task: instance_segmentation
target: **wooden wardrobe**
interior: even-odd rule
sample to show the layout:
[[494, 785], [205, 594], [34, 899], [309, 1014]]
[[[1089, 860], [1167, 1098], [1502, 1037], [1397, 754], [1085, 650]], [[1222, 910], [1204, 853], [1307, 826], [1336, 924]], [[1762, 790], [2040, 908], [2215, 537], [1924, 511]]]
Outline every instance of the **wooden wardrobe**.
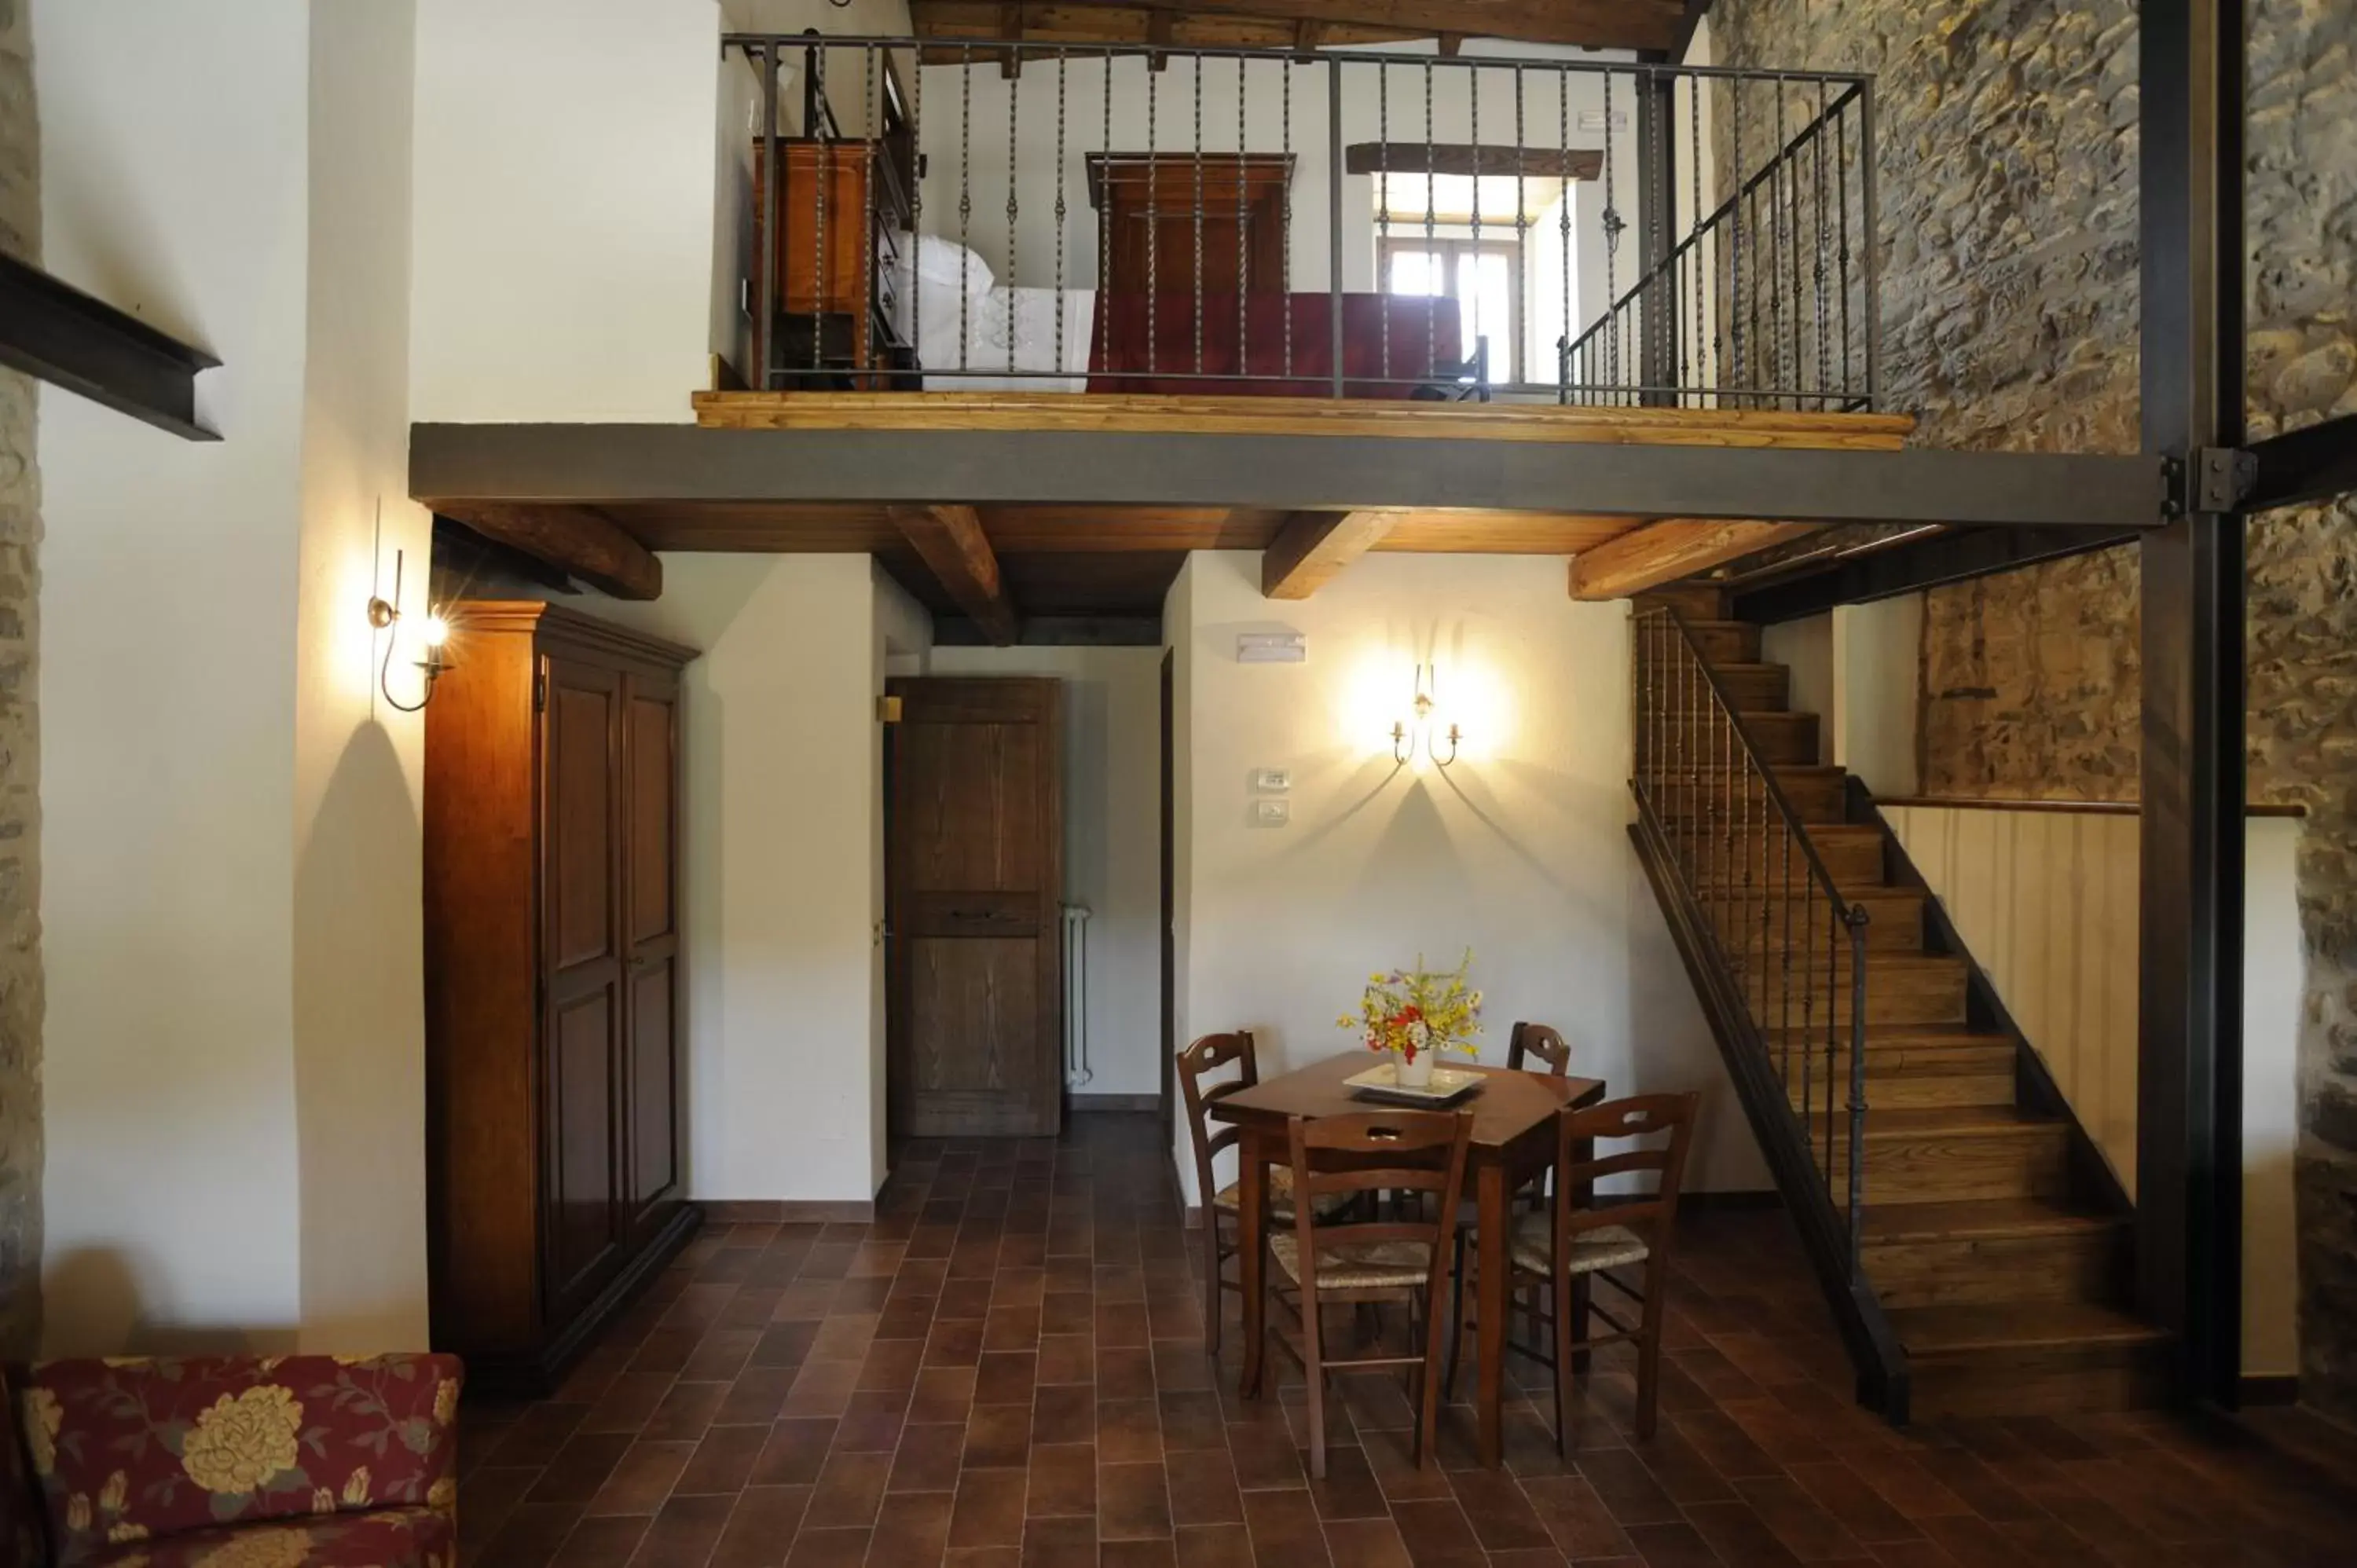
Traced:
[[424, 872], [432, 1345], [464, 1356], [476, 1386], [544, 1391], [694, 1230], [700, 1214], [682, 1198], [679, 671], [694, 651], [541, 602], [463, 602], [452, 611], [451, 660], [426, 709]]

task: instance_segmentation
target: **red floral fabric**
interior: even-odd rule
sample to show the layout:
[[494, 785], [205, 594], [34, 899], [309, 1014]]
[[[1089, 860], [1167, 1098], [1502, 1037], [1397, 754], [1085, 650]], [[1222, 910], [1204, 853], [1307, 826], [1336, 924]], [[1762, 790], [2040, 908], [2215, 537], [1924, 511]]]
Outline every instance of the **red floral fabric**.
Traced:
[[[48, 1516], [52, 1546], [63, 1568], [120, 1558], [113, 1549], [145, 1543], [152, 1563], [164, 1539], [224, 1525], [365, 1513], [405, 1506], [450, 1514], [455, 1509], [456, 1416], [462, 1370], [455, 1357], [419, 1355], [369, 1358], [173, 1358], [57, 1361], [37, 1366], [17, 1402], [18, 1427]], [[223, 1556], [221, 1568], [243, 1568], [246, 1558]], [[277, 1563], [281, 1558], [255, 1554], [254, 1564]], [[285, 1558], [291, 1563], [347, 1559]]]
[[[0, 1430], [0, 1563], [32, 1565], [40, 1563], [44, 1557], [39, 1501], [27, 1471], [23, 1449], [11, 1434]], [[0, 1411], [13, 1408], [6, 1379], [0, 1375]]]
[[117, 1544], [87, 1560], [91, 1568], [455, 1568], [456, 1529], [450, 1515], [424, 1508], [364, 1514], [349, 1514], [197, 1530], [159, 1541]]

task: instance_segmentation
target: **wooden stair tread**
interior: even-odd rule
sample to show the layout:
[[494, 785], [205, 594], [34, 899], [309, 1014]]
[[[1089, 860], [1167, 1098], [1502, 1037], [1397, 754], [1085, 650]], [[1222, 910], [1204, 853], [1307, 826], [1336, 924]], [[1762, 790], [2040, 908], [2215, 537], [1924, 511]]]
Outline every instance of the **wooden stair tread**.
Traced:
[[1941, 1240], [1961, 1240], [2054, 1235], [2117, 1228], [2130, 1223], [2128, 1216], [2103, 1213], [2036, 1197], [1991, 1199], [1900, 1203], [1867, 1207], [1866, 1240], [1868, 1244]]
[[2061, 1119], [2024, 1110], [2015, 1104], [1993, 1104], [1982, 1106], [1868, 1109], [1864, 1136], [1869, 1144], [1880, 1139], [1912, 1139], [1929, 1136], [1953, 1137], [2002, 1136], [2046, 1129], [2060, 1131], [2065, 1126]]
[[2007, 1351], [2080, 1348], [2093, 1346], [2132, 1347], [2166, 1342], [2168, 1334], [2118, 1308], [2095, 1303], [2024, 1303], [1943, 1305], [1894, 1309], [1888, 1313], [1889, 1322], [1910, 1357], [1936, 1358]]

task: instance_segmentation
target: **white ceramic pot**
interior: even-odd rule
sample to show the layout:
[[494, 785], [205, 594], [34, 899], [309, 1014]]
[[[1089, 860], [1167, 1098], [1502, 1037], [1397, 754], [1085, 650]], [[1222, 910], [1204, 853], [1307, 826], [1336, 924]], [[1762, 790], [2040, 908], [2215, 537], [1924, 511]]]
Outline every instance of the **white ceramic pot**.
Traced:
[[1413, 1062], [1406, 1060], [1402, 1052], [1393, 1051], [1398, 1084], [1404, 1088], [1417, 1089], [1429, 1088], [1436, 1053], [1428, 1048], [1417, 1052]]

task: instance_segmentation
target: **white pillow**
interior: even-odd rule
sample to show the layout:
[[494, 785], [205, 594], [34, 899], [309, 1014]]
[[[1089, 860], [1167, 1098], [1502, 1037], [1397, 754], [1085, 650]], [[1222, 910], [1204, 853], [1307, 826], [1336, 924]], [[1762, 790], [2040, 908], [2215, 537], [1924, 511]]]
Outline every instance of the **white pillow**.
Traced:
[[913, 243], [906, 234], [901, 236], [901, 255], [914, 258], [911, 270], [929, 295], [942, 290], [956, 291], [962, 285], [966, 294], [976, 296], [986, 294], [995, 285], [995, 275], [986, 262], [977, 253], [953, 241], [931, 233], [914, 236]]

